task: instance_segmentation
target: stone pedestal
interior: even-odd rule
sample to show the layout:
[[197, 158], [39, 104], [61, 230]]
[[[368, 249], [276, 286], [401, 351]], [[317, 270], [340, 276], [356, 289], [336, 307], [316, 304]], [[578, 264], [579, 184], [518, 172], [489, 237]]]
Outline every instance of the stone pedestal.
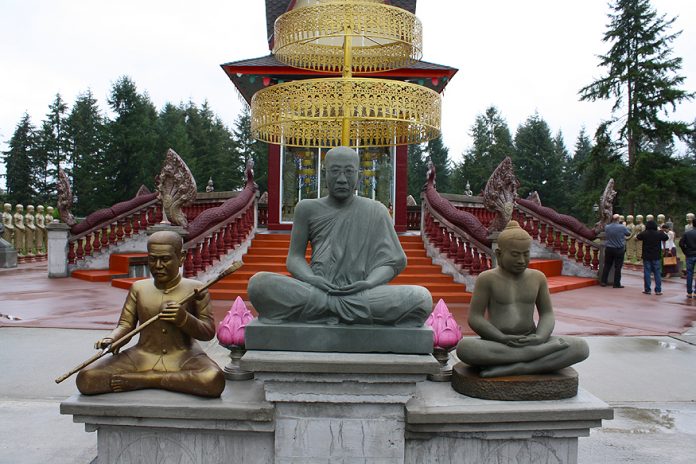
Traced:
[[17, 266], [17, 252], [10, 243], [0, 237], [0, 268], [13, 268]]
[[60, 404], [61, 414], [72, 414], [75, 422], [84, 423], [88, 432], [97, 431], [98, 458], [93, 462], [97, 464], [122, 464], [165, 463], [197, 464], [234, 462], [264, 464], [273, 462], [274, 423], [272, 405], [264, 400], [261, 385], [253, 381], [228, 382], [220, 399], [209, 399], [159, 390], [148, 390], [91, 396], [75, 395]]
[[61, 223], [51, 223], [46, 226], [48, 236], [47, 240], [48, 252], [48, 275], [50, 278], [69, 277], [68, 256], [68, 240], [70, 232], [70, 228], [67, 224]]
[[430, 355], [347, 354], [340, 353], [278, 352], [248, 351], [241, 361], [242, 368], [255, 372], [256, 378], [263, 382], [266, 400], [275, 404], [275, 463], [324, 463], [328, 462], [347, 463], [403, 463], [405, 458], [405, 405], [415, 393], [417, 384], [424, 381], [427, 374], [439, 372], [439, 363]]
[[491, 463], [551, 463], [574, 464], [578, 462], [578, 437], [587, 437], [591, 428], [600, 427], [603, 419], [613, 419], [613, 409], [583, 389], [579, 389], [577, 397], [554, 401], [532, 401], [516, 402], [475, 399], [457, 393], [446, 383], [424, 382], [419, 384], [413, 399], [406, 404], [406, 453], [404, 462], [408, 464], [435, 463], [440, 462], [466, 464]]
[[480, 377], [478, 370], [460, 362], [453, 367], [452, 382], [452, 388], [461, 394], [475, 398], [508, 401], [557, 400], [576, 397], [578, 389], [578, 374], [573, 368], [569, 367], [556, 372], [546, 374], [524, 375], [484, 378]]
[[245, 327], [245, 345], [248, 350], [262, 350], [316, 352], [371, 353], [430, 354], [433, 350], [433, 332], [429, 326], [401, 328], [375, 325], [347, 325], [343, 324], [329, 325], [298, 323], [267, 324], [255, 319]]
[[84, 423], [87, 431], [97, 431], [98, 464], [169, 462], [200, 464], [237, 462], [258, 464], [373, 463], [415, 464], [434, 463], [508, 463], [525, 464], [552, 463], [577, 464], [579, 437], [588, 436], [591, 428], [601, 426], [602, 420], [613, 418], [613, 409], [581, 388], [574, 398], [551, 401], [499, 401], [471, 398], [453, 391], [449, 383], [425, 381], [426, 374], [439, 371], [439, 364], [429, 355], [358, 354], [248, 351], [241, 360], [242, 368], [255, 372], [257, 380], [228, 382], [220, 399], [209, 399], [159, 390], [151, 390], [90, 396], [76, 395], [61, 403], [61, 414], [72, 414], [75, 422]]

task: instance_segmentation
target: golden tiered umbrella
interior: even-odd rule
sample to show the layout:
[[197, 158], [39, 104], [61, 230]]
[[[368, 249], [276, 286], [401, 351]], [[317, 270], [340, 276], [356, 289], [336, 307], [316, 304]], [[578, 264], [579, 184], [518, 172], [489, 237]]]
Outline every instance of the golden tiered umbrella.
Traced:
[[439, 93], [422, 86], [396, 80], [360, 77], [353, 77], [353, 73], [369, 73], [382, 72], [406, 66], [420, 59], [422, 52], [422, 27], [416, 16], [403, 9], [386, 5], [380, 0], [306, 0], [297, 2], [296, 7], [277, 18], [274, 27], [274, 55], [280, 61], [294, 67], [329, 73], [341, 72], [343, 77], [299, 80], [275, 85], [259, 91], [253, 96], [251, 104], [251, 123], [254, 136], [259, 140], [288, 146], [317, 147], [345, 146], [366, 147], [421, 143], [439, 135], [441, 105]]

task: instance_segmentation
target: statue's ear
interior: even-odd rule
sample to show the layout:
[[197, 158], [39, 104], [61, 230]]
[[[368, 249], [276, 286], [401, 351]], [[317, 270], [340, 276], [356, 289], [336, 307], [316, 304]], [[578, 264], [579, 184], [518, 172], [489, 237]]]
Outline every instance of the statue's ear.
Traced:
[[502, 250], [500, 248], [496, 248], [495, 252], [497, 260], [501, 260], [500, 259], [502, 255]]

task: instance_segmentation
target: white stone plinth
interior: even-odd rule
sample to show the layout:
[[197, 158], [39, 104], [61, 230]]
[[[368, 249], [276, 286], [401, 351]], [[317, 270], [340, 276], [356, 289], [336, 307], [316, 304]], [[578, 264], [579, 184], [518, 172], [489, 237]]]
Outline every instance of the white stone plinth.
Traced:
[[48, 277], [52, 278], [69, 277], [68, 256], [68, 240], [70, 232], [69, 225], [62, 223], [51, 223], [46, 226], [47, 232], [48, 262]]
[[602, 419], [613, 419], [613, 408], [581, 388], [576, 397], [562, 400], [546, 401], [499, 401], [471, 398], [455, 392], [449, 384], [425, 382], [418, 385], [418, 389], [413, 399], [407, 403], [406, 452], [405, 463], [412, 464], [428, 462], [455, 462], [465, 464], [493, 462], [497, 463], [512, 462], [520, 464], [555, 463], [571, 464], [577, 463], [578, 449], [578, 437], [588, 436], [590, 428], [601, 427]]
[[403, 355], [381, 354], [248, 351], [241, 361], [242, 368], [254, 371], [257, 379], [264, 383], [265, 399], [275, 404], [275, 462], [284, 464], [295, 463], [403, 463], [405, 455], [405, 403], [413, 397], [418, 383], [425, 381], [427, 374], [439, 372], [439, 363], [430, 355]]
[[264, 401], [261, 385], [253, 381], [228, 382], [220, 399], [210, 399], [158, 390], [148, 390], [90, 396], [76, 395], [61, 403], [61, 414], [73, 414], [73, 421], [84, 423], [87, 431], [97, 431], [98, 464], [143, 464], [147, 463], [218, 464], [233, 462], [268, 464], [273, 463], [274, 422], [272, 405]]

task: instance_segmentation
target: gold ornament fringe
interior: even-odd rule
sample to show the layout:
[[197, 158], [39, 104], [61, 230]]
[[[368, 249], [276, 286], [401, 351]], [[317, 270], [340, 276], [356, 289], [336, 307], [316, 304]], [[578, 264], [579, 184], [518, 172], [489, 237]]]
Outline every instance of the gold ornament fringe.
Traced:
[[319, 1], [314, 5], [293, 9], [278, 17], [274, 26], [274, 43], [273, 54], [279, 61], [294, 67], [322, 72], [344, 72], [344, 40], [349, 40], [352, 49], [351, 73], [372, 73], [405, 67], [422, 58], [422, 26], [417, 17], [404, 9], [369, 0]]
[[377, 147], [419, 143], [439, 136], [441, 101], [439, 93], [425, 87], [400, 81], [370, 78], [325, 78], [294, 81], [273, 86], [256, 92], [251, 103], [251, 127], [254, 138], [270, 143], [301, 147], [331, 147], [346, 144], [342, 138], [342, 128], [345, 120], [349, 121], [349, 146], [362, 147]]

